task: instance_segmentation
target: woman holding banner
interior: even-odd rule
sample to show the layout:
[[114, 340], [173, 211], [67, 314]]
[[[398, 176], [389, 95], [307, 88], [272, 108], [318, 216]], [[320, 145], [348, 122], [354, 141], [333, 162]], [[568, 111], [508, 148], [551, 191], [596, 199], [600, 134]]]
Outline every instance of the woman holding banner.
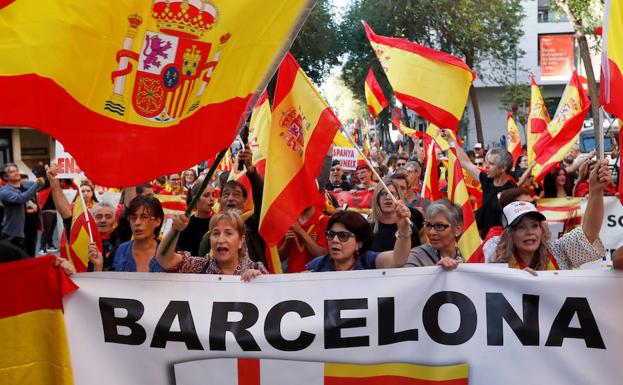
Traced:
[[535, 270], [564, 270], [578, 267], [584, 263], [600, 259], [605, 255], [605, 248], [599, 236], [604, 214], [603, 192], [605, 186], [611, 182], [611, 175], [606, 161], [601, 161], [591, 172], [589, 177], [590, 191], [582, 226], [575, 229], [556, 240], [552, 241], [548, 226], [544, 215], [540, 213], [532, 203], [519, 201], [511, 203], [504, 207], [502, 220], [504, 228], [496, 252], [496, 263], [508, 263], [511, 267], [524, 269], [529, 268]]
[[208, 257], [195, 257], [184, 251], [180, 253], [174, 251], [177, 243], [177, 231], [183, 231], [188, 225], [190, 219], [181, 213], [173, 218], [172, 227], [163, 239], [162, 245], [166, 245], [171, 237], [175, 236], [167, 252], [163, 254], [162, 247], [158, 251], [156, 257], [159, 263], [167, 272], [230, 275], [240, 275], [243, 281], [249, 281], [260, 274], [269, 274], [261, 262], [254, 262], [250, 260], [245, 243], [245, 225], [243, 220], [236, 210], [225, 210], [216, 214], [211, 218], [208, 231], [211, 249]]
[[307, 264], [307, 270], [313, 272], [340, 271], [391, 268], [402, 267], [406, 262], [411, 246], [411, 239], [412, 231], [409, 223], [410, 211], [402, 202], [398, 202], [395, 209], [398, 214], [397, 229], [395, 233], [396, 240], [392, 251], [378, 252], [370, 250], [372, 239], [372, 234], [369, 223], [357, 212], [346, 210], [338, 211], [331, 216], [328, 222], [326, 235], [330, 254], [316, 258]]

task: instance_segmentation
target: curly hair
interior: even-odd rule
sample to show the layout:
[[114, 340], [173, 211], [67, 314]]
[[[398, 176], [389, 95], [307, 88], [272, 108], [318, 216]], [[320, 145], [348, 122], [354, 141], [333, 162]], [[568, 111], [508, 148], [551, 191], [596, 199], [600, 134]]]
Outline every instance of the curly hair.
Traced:
[[[531, 263], [527, 266], [535, 270], [546, 270], [550, 259], [549, 244], [551, 235], [546, 221], [541, 221], [540, 225], [542, 233], [540, 244], [533, 257]], [[509, 263], [513, 257], [518, 258], [517, 251], [512, 239], [512, 231], [515, 231], [511, 226], [503, 231], [496, 249], [496, 257], [495, 263]]]

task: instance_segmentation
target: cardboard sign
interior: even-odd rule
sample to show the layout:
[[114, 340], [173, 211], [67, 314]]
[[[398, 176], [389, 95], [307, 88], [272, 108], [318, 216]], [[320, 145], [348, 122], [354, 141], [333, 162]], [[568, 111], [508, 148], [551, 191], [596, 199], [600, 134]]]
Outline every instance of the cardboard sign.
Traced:
[[75, 179], [73, 178], [84, 179], [88, 179], [84, 173], [77, 164], [72, 155], [66, 152], [62, 144], [58, 141], [56, 141], [56, 149], [55, 153], [56, 161], [58, 168], [58, 173], [57, 178], [63, 179], [66, 178]]
[[357, 165], [357, 150], [353, 147], [333, 147], [333, 160], [338, 160], [342, 169], [347, 170], [355, 170]]

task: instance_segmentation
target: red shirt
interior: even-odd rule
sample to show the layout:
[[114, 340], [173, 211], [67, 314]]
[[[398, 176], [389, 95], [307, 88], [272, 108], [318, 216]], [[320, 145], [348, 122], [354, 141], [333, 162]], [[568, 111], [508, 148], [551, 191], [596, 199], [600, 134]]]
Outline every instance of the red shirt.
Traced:
[[[292, 273], [301, 272], [306, 270], [306, 264], [316, 257], [307, 250], [307, 249], [303, 240], [297, 235], [296, 239], [292, 241], [287, 261], [287, 268], [286, 273]], [[313, 215], [303, 224], [300, 225], [309, 235], [316, 238], [316, 243], [323, 247], [327, 248], [327, 242], [325, 234], [329, 217], [323, 214], [317, 208]]]

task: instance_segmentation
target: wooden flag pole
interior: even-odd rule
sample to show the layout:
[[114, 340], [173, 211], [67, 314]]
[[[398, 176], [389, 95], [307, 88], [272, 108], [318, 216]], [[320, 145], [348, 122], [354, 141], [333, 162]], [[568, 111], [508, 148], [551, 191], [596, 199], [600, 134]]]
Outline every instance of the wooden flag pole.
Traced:
[[[369, 159], [365, 156], [352, 137], [343, 127], [339, 127], [341, 131], [354, 146], [360, 155], [366, 163], [372, 172], [389, 195], [393, 201], [393, 202], [397, 204], [399, 202], [397, 198], [393, 195], [386, 185], [381, 177], [374, 168], [372, 164]], [[407, 220], [412, 227], [413, 224], [409, 217]]]
[[[193, 197], [186, 210], [184, 214], [189, 218], [192, 212], [203, 192], [208, 185], [214, 174], [218, 166], [224, 157], [228, 150], [227, 148], [218, 153], [213, 163], [210, 167], [208, 172], [205, 176], [197, 192]], [[177, 230], [173, 230], [174, 232], [173, 236], [169, 238], [169, 241], [163, 245], [162, 255], [167, 254], [171, 246], [173, 240], [176, 239], [180, 232]]]

